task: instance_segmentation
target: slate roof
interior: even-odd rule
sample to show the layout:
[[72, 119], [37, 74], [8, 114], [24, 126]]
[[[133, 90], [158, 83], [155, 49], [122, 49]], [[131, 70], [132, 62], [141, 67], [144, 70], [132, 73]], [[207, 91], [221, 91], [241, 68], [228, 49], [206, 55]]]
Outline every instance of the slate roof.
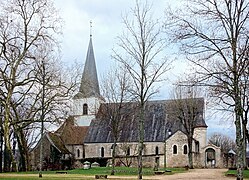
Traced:
[[[158, 101], [151, 101], [147, 102], [145, 113], [144, 130], [144, 142], [161, 142], [168, 138], [167, 135], [165, 138], [165, 132], [170, 129], [173, 135], [176, 131], [180, 130], [184, 132], [184, 128], [176, 118], [177, 109], [173, 106], [173, 100], [162, 100]], [[110, 118], [107, 114], [104, 109], [109, 106], [113, 109], [114, 104], [101, 104], [100, 108], [96, 117], [91, 123], [87, 134], [84, 143], [109, 143], [113, 142], [113, 137]], [[123, 113], [126, 112], [123, 116], [122, 120], [118, 121], [118, 142], [138, 142], [138, 114], [139, 110], [136, 103], [126, 103], [123, 108]], [[197, 98], [193, 101], [196, 103], [197, 111], [197, 116], [196, 127], [207, 127], [203, 116], [204, 112], [204, 98]]]
[[74, 145], [83, 144], [85, 137], [88, 131], [89, 126], [75, 126], [74, 123], [74, 119], [73, 117], [69, 117], [55, 133], [60, 136], [65, 145]]
[[100, 93], [98, 80], [96, 67], [94, 54], [92, 42], [92, 36], [90, 36], [90, 39], [87, 54], [84, 69], [83, 74], [81, 79], [81, 83], [79, 91], [74, 97], [74, 99], [84, 98], [93, 97], [100, 97]]

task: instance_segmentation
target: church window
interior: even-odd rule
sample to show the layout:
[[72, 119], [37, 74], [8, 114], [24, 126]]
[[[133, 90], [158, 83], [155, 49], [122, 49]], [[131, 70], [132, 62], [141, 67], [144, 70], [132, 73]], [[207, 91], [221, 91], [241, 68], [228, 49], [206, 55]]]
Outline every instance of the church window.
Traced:
[[88, 113], [88, 106], [89, 105], [85, 104], [83, 106], [83, 115], [87, 115]]
[[104, 147], [101, 147], [101, 157], [104, 157]]
[[196, 141], [195, 144], [195, 152], [198, 153], [199, 153], [199, 148], [200, 144], [199, 146], [199, 141]]
[[155, 149], [155, 154], [158, 155], [159, 153], [159, 149], [157, 145]]
[[85, 151], [83, 147], [83, 158], [85, 158]]
[[130, 156], [130, 147], [127, 148], [127, 154], [126, 152], [127, 156]]
[[173, 148], [173, 154], [177, 154], [177, 145], [174, 145]]
[[80, 157], [80, 149], [77, 149], [77, 157]]
[[183, 154], [187, 154], [187, 145], [184, 145], [183, 148]]

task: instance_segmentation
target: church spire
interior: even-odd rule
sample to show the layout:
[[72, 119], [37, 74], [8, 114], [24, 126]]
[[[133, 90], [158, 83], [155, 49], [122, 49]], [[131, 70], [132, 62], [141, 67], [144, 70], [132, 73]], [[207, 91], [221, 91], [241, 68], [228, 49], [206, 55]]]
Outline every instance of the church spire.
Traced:
[[80, 86], [79, 93], [74, 97], [77, 98], [83, 98], [94, 97], [98, 97], [100, 96], [99, 85], [97, 76], [97, 72], [96, 67], [94, 54], [92, 42], [92, 22], [90, 22], [90, 39], [87, 54], [85, 64]]

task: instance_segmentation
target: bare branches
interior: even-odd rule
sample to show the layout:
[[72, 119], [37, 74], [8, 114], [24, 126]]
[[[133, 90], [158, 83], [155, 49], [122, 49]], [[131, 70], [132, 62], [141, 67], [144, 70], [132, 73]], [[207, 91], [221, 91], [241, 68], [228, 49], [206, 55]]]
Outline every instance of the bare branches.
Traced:
[[204, 100], [203, 98], [199, 98], [200, 94], [200, 89], [199, 87], [183, 85], [179, 84], [174, 89], [174, 93], [171, 107], [169, 107], [173, 109], [169, 112], [174, 112], [173, 117], [175, 117], [178, 122], [183, 128], [183, 132], [185, 132], [187, 136], [189, 152], [188, 154], [189, 166], [191, 168], [193, 168], [193, 145], [195, 129], [199, 126], [203, 120], [204, 108]]
[[[14, 171], [16, 166], [11, 149], [9, 135], [11, 128], [15, 130], [18, 140], [19, 150], [24, 150], [20, 153], [28, 152], [23, 132], [31, 123], [33, 123], [38, 113], [34, 112], [37, 105], [32, 104], [39, 102], [39, 98], [30, 98], [41, 91], [36, 91], [38, 79], [38, 70], [36, 64], [49, 54], [49, 58], [54, 59], [53, 55], [56, 56], [58, 51], [56, 41], [54, 37], [55, 34], [59, 33], [60, 21], [53, 6], [49, 0], [44, 0], [40, 1], [34, 0], [29, 0], [25, 1], [19, 0], [1, 1], [0, 26], [0, 64], [1, 62], [0, 71], [1, 95], [0, 97], [4, 110], [4, 139], [6, 151], [9, 153], [10, 160], [6, 158], [5, 167], [5, 171], [10, 171], [11, 163]], [[47, 80], [51, 83], [51, 78]], [[24, 169], [28, 166], [24, 165]]]
[[[114, 175], [114, 170], [116, 154], [116, 147], [118, 139], [120, 133], [125, 127], [120, 125], [122, 124], [121, 123], [128, 119], [126, 118], [130, 112], [127, 111], [127, 107], [130, 106], [129, 101], [130, 101], [132, 97], [130, 91], [130, 83], [131, 83], [129, 75], [126, 69], [120, 67], [120, 69], [114, 69], [109, 72], [103, 81], [103, 85], [102, 89], [103, 91], [103, 95], [106, 99], [106, 103], [101, 105], [100, 111], [103, 116], [107, 116], [105, 118], [110, 128], [114, 144], [113, 143], [112, 152], [112, 170], [111, 174]], [[129, 125], [129, 122], [124, 123]]]
[[[196, 84], [201, 85], [209, 86], [214, 96], [218, 98], [235, 112], [236, 135], [237, 148], [242, 148], [245, 135], [242, 135], [242, 125], [244, 120], [243, 113], [243, 106], [242, 99], [249, 94], [242, 94], [242, 85], [248, 89], [248, 84], [244, 83], [245, 73], [248, 68], [247, 55], [249, 38], [248, 34], [249, 30], [249, 2], [245, 0], [188, 0], [189, 4], [183, 11], [178, 11], [178, 14], [171, 16], [171, 25], [172, 29], [173, 39], [181, 45], [182, 49], [192, 63], [198, 67]], [[238, 156], [238, 179], [243, 179], [242, 168], [243, 150], [240, 149]]]
[[[118, 45], [120, 49], [115, 49], [114, 52], [113, 58], [123, 64], [132, 77], [134, 86], [135, 86], [134, 92], [136, 97], [147, 99], [154, 93], [150, 91], [154, 83], [159, 81], [162, 74], [169, 70], [169, 66], [170, 62], [165, 58], [160, 57], [162, 50], [166, 46], [165, 41], [161, 36], [161, 28], [160, 24], [157, 20], [153, 20], [150, 12], [151, 8], [148, 4], [144, 4], [136, 2], [136, 7], [130, 11], [134, 17], [127, 16], [123, 17], [123, 22], [127, 31], [125, 31], [122, 35], [118, 37]], [[140, 96], [142, 91], [143, 97]], [[119, 53], [124, 51], [124, 54]], [[154, 60], [157, 59], [157, 61]]]
[[152, 18], [151, 7], [147, 2], [143, 3], [139, 1], [136, 1], [136, 6], [130, 11], [131, 17], [127, 15], [123, 18], [123, 23], [125, 27], [126, 31], [122, 35], [118, 37], [118, 45], [119, 49], [115, 49], [113, 57], [124, 66], [132, 80], [132, 94], [138, 103], [140, 108], [139, 123], [139, 142], [138, 165], [139, 173], [138, 178], [141, 179], [142, 177], [142, 157], [144, 129], [144, 115], [145, 105], [149, 98], [157, 92], [153, 86], [156, 82], [160, 81], [161, 76], [169, 69], [170, 62], [166, 59], [160, 56], [163, 49], [166, 45], [165, 40], [161, 36], [162, 29], [159, 21]]

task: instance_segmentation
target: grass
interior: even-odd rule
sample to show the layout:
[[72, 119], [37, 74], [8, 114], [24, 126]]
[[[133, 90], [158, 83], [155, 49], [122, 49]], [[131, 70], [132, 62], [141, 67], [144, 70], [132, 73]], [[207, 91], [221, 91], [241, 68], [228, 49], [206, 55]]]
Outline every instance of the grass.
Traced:
[[[232, 175], [236, 176], [237, 172], [237, 170], [229, 170], [224, 174], [227, 176], [231, 176]], [[245, 170], [243, 171], [244, 177], [244, 178], [249, 179], [249, 170]]]
[[[95, 167], [97, 168], [92, 168], [87, 170], [81, 169], [66, 170], [67, 174], [56, 174], [56, 171], [43, 171], [42, 173], [43, 175], [42, 180], [60, 180], [58, 179], [67, 180], [71, 179], [73, 180], [80, 179], [89, 180], [94, 179], [94, 175], [99, 174], [105, 174], [110, 175], [111, 171], [111, 167]], [[28, 172], [8, 173], [1, 173], [0, 175], [0, 179], [7, 180], [15, 179], [16, 180], [32, 179], [36, 180], [37, 179], [42, 179], [38, 177], [38, 171], [30, 171]], [[134, 179], [136, 179], [137, 172], [137, 168], [120, 167], [116, 167], [115, 170], [115, 176], [134, 176]], [[169, 168], [167, 169], [172, 171], [171, 172], [165, 174], [167, 175], [184, 172], [186, 170], [183, 168]], [[150, 176], [154, 175], [154, 172], [152, 168], [143, 168], [143, 175], [146, 176]], [[164, 169], [159, 169], [159, 171], [163, 170]]]

